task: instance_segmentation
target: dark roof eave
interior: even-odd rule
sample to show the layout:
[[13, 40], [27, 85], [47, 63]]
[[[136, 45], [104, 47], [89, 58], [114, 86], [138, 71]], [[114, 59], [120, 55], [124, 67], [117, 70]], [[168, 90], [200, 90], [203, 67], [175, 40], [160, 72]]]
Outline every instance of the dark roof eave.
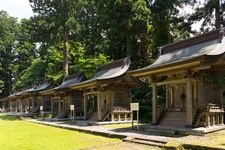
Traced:
[[96, 86], [97, 82], [96, 80], [94, 80], [87, 82], [83, 82], [73, 85], [72, 85], [67, 88], [74, 90], [75, 89], [82, 89], [87, 88], [92, 86]]
[[175, 63], [166, 64], [158, 66], [157, 66], [150, 68], [144, 68], [136, 70], [135, 70], [128, 72], [131, 76], [141, 78], [139, 77], [144, 77], [149, 76], [153, 74], [156, 74], [170, 70], [179, 69], [190, 67], [197, 65], [200, 65], [202, 60], [205, 58], [205, 55], [204, 55], [194, 58], [183, 61], [173, 62]]

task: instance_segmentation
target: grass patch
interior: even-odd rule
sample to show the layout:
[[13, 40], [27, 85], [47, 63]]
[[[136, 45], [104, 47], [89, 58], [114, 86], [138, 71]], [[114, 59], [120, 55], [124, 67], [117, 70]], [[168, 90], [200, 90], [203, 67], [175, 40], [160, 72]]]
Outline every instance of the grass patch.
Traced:
[[28, 122], [20, 120], [13, 116], [8, 116], [0, 114], [0, 150], [15, 150], [19, 149], [28, 150], [38, 150], [42, 149], [47, 150], [71, 150], [80, 149], [99, 146], [103, 146], [112, 143], [116, 143], [122, 141], [115, 138], [108, 138], [100, 136], [97, 136], [85, 133], [63, 129], [42, 125]]

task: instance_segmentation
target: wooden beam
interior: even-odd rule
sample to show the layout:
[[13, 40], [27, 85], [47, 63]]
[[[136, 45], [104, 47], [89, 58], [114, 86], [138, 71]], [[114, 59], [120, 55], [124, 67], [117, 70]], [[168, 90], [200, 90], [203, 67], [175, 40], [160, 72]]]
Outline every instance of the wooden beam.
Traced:
[[183, 64], [173, 64], [166, 66], [158, 67], [147, 70], [148, 69], [144, 70], [140, 70], [140, 72], [137, 72], [139, 71], [132, 73], [133, 72], [129, 73], [134, 77], [142, 78], [143, 77], [148, 77], [153, 74], [161, 74], [162, 72], [166, 72], [170, 71], [170, 72], [174, 70], [181, 70], [185, 68], [188, 68], [200, 65], [201, 61], [196, 61], [192, 62]]
[[86, 95], [96, 95], [100, 92], [96, 91], [92, 91], [90, 92], [86, 92]]
[[156, 86], [166, 85], [171, 84], [184, 83], [186, 83], [188, 79], [186, 78], [182, 79], [180, 79], [172, 80], [168, 81], [156, 82]]

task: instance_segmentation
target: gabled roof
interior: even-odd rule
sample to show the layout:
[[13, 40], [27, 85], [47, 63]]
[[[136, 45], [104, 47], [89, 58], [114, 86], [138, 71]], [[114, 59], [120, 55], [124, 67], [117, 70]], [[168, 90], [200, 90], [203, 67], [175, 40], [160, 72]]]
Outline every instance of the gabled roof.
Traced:
[[116, 78], [121, 76], [125, 74], [128, 70], [130, 66], [131, 62], [129, 57], [126, 57], [126, 58], [112, 62], [113, 63], [110, 63], [98, 68], [94, 76], [90, 79], [86, 81], [76, 84], [74, 84], [70, 86], [69, 87], [73, 89], [76, 89], [89, 86], [94, 84], [99, 81], [104, 81], [110, 79]]
[[16, 92], [12, 94], [11, 94], [7, 97], [0, 99], [0, 101], [5, 101], [9, 99], [16, 98], [18, 96], [24, 95], [23, 96], [30, 94], [36, 93], [47, 89], [51, 86], [52, 82], [53, 81], [48, 81], [46, 82], [45, 82], [42, 84], [38, 86], [29, 88], [18, 92]]
[[47, 81], [43, 83], [29, 91], [28, 92], [34, 93], [35, 92], [39, 92], [47, 89], [50, 88], [53, 82], [50, 80], [48, 81]]
[[54, 88], [40, 92], [43, 94], [50, 94], [55, 92], [56, 91], [62, 91], [66, 89], [71, 85], [79, 83], [84, 80], [86, 79], [84, 78], [86, 78], [84, 74], [80, 72], [73, 74], [65, 78], [62, 84]]
[[84, 74], [80, 72], [75, 74], [74, 74], [70, 76], [69, 76], [66, 78], [65, 79], [61, 85], [53, 89], [58, 90], [65, 89], [69, 87], [71, 85], [79, 83], [82, 81], [86, 78]]
[[225, 50], [225, 43], [224, 32], [220, 30], [217, 30], [204, 34], [175, 43], [166, 45], [161, 48], [160, 51], [160, 55], [158, 59], [152, 64], [144, 68], [143, 68], [129, 72], [134, 76], [139, 76], [147, 74], [147, 72], [151, 71], [153, 72], [162, 68], [166, 68], [168, 69], [173, 66], [178, 66], [182, 64], [185, 64], [199, 60], [203, 60], [210, 57], [217, 56], [224, 54]]

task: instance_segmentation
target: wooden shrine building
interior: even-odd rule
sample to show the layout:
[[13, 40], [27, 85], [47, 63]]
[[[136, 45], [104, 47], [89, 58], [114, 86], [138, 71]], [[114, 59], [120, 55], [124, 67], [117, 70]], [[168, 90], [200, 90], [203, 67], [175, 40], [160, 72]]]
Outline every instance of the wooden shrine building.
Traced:
[[[220, 30], [217, 30], [191, 38], [175, 43], [163, 46], [159, 51], [160, 55], [154, 63], [144, 68], [132, 71], [129, 73], [136, 78], [140, 78], [149, 79], [152, 87], [152, 123], [155, 124], [170, 127], [195, 127], [220, 125], [224, 123], [223, 118], [223, 86], [217, 83], [221, 79], [222, 79], [225, 74], [225, 42], [224, 31]], [[158, 106], [158, 97], [157, 90], [160, 86], [165, 90], [165, 95], [164, 105]]]
[[52, 89], [43, 91], [44, 92], [40, 92], [42, 96], [47, 96], [51, 97], [51, 113], [53, 118], [67, 118], [69, 117], [70, 105], [74, 105], [75, 107], [75, 114], [76, 118], [83, 117], [83, 92], [80, 90], [72, 90], [68, 88], [71, 84], [72, 85], [82, 82], [86, 78], [83, 73], [79, 73], [81, 72], [77, 73], [76, 73], [65, 78], [62, 84]]
[[130, 77], [127, 73], [131, 63], [129, 58], [125, 58], [111, 63], [103, 66], [97, 69], [96, 74], [90, 79], [83, 82], [79, 83], [69, 86], [70, 89], [75, 90], [82, 90], [84, 93], [83, 109], [84, 111], [84, 119], [96, 121], [127, 121], [131, 119], [131, 112], [129, 107], [132, 100], [132, 98], [130, 90], [132, 87], [140, 85], [140, 82]]
[[50, 81], [48, 81], [41, 84], [38, 86], [34, 87], [12, 94], [7, 97], [0, 100], [3, 104], [3, 108], [4, 112], [18, 113], [25, 114], [34, 114], [39, 113], [39, 109], [41, 105], [44, 105], [45, 111], [48, 111], [49, 109], [48, 101], [49, 97], [43, 97], [39, 95], [39, 92], [43, 90], [46, 90], [51, 87], [52, 82]]

